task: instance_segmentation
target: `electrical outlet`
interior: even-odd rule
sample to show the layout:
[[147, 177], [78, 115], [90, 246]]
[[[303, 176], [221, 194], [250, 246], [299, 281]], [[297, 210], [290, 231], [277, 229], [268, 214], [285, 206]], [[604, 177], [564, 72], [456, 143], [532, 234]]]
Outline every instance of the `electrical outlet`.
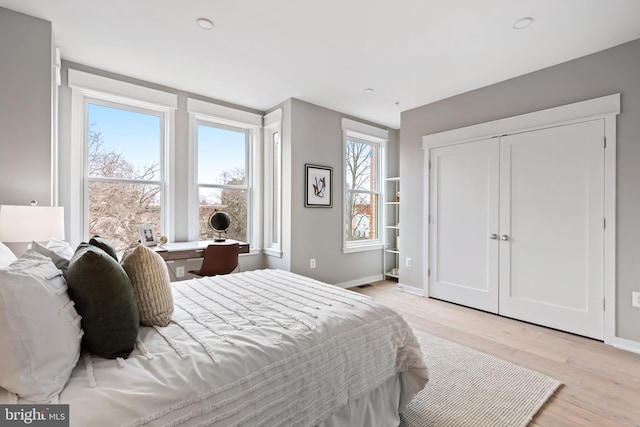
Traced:
[[180, 267], [176, 267], [176, 278], [181, 278], [185, 276], [185, 267], [183, 266], [178, 266]]
[[405, 263], [406, 267], [412, 267], [412, 258], [408, 257], [407, 256]]
[[632, 292], [632, 306], [635, 307], [640, 308], [640, 292]]
[[309, 262], [310, 269], [315, 269], [316, 267], [316, 259], [312, 258], [311, 258]]

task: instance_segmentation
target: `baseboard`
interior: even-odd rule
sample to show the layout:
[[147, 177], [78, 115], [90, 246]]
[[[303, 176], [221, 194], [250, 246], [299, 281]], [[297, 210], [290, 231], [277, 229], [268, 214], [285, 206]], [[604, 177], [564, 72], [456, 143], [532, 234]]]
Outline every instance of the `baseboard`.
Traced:
[[384, 280], [384, 275], [380, 274], [379, 275], [369, 276], [370, 277], [361, 278], [345, 282], [334, 284], [337, 286], [344, 288], [348, 288], [360, 286], [368, 284], [379, 281]]
[[629, 340], [623, 338], [615, 337], [613, 342], [613, 346], [620, 349], [640, 354], [640, 342]]
[[424, 290], [422, 289], [398, 283], [397, 288], [399, 290], [407, 293], [424, 297], [426, 296]]

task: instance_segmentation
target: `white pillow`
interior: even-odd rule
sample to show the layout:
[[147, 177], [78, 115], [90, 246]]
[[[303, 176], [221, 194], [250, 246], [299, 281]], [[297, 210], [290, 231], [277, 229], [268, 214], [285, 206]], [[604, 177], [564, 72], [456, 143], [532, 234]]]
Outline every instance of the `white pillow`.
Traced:
[[61, 272], [50, 259], [29, 249], [22, 257], [4, 269], [0, 270], [0, 361], [0, 386], [24, 399], [38, 403], [55, 402], [58, 394], [62, 391], [79, 357], [82, 332], [80, 325], [80, 319], [66, 291], [67, 287]]
[[6, 267], [10, 264], [17, 259], [17, 258], [13, 252], [5, 245], [1, 242], [0, 243], [0, 268], [2, 268]]
[[34, 251], [51, 259], [55, 266], [60, 269], [65, 277], [67, 272], [70, 261], [74, 254], [74, 250], [70, 245], [70, 244], [62, 240], [52, 239], [47, 243], [46, 247], [35, 241], [31, 242], [31, 247]]
[[56, 239], [52, 239], [47, 242], [46, 247], [54, 252], [59, 255], [67, 259], [71, 259], [75, 253], [75, 249], [67, 242], [62, 240]]

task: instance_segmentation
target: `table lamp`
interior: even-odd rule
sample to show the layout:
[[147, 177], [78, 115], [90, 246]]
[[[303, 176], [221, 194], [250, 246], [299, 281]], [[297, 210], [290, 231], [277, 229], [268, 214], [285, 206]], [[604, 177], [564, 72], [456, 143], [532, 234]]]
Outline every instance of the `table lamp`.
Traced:
[[58, 239], [62, 240], [65, 238], [64, 227], [64, 208], [52, 206], [28, 206], [0, 205], [0, 241], [10, 243], [21, 243], [35, 241], [41, 242], [53, 239]]

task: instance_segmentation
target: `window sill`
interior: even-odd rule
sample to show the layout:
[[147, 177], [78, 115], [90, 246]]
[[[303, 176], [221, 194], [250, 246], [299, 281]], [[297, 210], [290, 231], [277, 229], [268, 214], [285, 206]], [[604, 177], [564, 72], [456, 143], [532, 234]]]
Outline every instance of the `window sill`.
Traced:
[[353, 244], [355, 243], [348, 244], [343, 247], [343, 253], [351, 253], [369, 251], [378, 250], [382, 250], [384, 246], [382, 242], [370, 242], [366, 243]]

